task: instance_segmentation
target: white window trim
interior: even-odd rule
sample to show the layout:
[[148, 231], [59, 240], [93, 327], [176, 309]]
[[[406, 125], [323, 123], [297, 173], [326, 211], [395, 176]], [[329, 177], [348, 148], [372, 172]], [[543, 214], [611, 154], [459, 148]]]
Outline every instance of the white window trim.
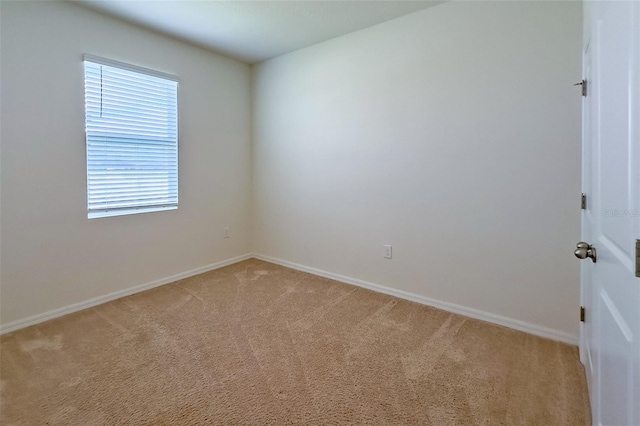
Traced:
[[[103, 65], [115, 67], [172, 81], [179, 83], [180, 81], [177, 76], [151, 69], [89, 54], [83, 54], [83, 62], [87, 61]], [[161, 206], [163, 205], [118, 208], [87, 212], [89, 220], [90, 219], [119, 216], [162, 211], [174, 210], [178, 210], [178, 204], [172, 205]], [[179, 115], [176, 122], [177, 128], [177, 136], [179, 141]], [[179, 89], [180, 85], [178, 84], [176, 90], [177, 101], [179, 102]], [[181, 109], [177, 108], [178, 116]], [[85, 144], [87, 135], [85, 131]], [[179, 150], [178, 152], [178, 163], [179, 161]], [[88, 180], [85, 186], [88, 187]]]
[[126, 63], [101, 57], [88, 54], [83, 54], [83, 62], [86, 61], [97, 63], [103, 65], [111, 66], [156, 77], [177, 82], [180, 81], [178, 77], [174, 75]]

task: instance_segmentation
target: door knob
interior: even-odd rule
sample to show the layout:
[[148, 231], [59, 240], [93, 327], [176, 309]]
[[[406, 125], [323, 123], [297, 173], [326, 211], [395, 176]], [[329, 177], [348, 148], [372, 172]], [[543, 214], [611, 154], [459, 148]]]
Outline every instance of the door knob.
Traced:
[[596, 251], [595, 247], [594, 247], [589, 244], [585, 242], [580, 242], [575, 246], [577, 247], [574, 253], [577, 258], [582, 259], [590, 258], [595, 264], [596, 261]]

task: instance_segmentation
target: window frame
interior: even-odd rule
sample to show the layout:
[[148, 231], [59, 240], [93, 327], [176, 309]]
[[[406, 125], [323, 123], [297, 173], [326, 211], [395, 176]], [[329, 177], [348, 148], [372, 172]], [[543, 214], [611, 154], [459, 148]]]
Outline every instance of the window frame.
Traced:
[[[118, 216], [172, 210], [177, 210], [179, 205], [179, 171], [180, 145], [179, 116], [180, 82], [177, 76], [159, 71], [89, 54], [83, 54], [83, 77], [84, 95], [85, 155], [86, 177], [86, 201], [87, 215], [88, 219]], [[117, 68], [125, 71], [137, 73], [174, 82], [176, 83], [176, 97], [175, 101], [176, 105], [175, 127], [176, 147], [175, 181], [176, 185], [175, 194], [175, 203], [163, 205], [139, 205], [133, 206], [98, 209], [89, 209], [90, 200], [89, 189], [89, 139], [87, 108], [87, 88], [86, 84], [87, 74], [86, 62]], [[172, 171], [174, 167], [165, 169]]]

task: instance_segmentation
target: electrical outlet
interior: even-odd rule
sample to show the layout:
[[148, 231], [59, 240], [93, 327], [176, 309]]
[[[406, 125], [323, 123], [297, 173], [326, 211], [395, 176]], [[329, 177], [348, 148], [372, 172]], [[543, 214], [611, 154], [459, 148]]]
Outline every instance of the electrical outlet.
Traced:
[[229, 227], [225, 227], [223, 228], [224, 232], [224, 238], [229, 238], [230, 236], [230, 229]]
[[383, 254], [384, 258], [392, 259], [392, 246], [390, 245], [383, 245], [384, 250]]

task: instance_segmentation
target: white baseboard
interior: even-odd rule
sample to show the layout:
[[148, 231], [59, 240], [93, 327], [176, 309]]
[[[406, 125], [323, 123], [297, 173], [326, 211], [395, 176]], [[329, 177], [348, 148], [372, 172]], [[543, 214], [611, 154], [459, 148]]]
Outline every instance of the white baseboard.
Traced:
[[72, 313], [105, 303], [114, 300], [157, 287], [213, 270], [252, 258], [251, 253], [221, 261], [164, 278], [140, 285], [101, 296], [92, 299], [49, 311], [47, 312], [11, 322], [0, 326], [0, 334], [4, 334]]
[[0, 334], [4, 334], [101, 304], [183, 279], [249, 259], [254, 258], [349, 284], [397, 297], [465, 316], [500, 325], [550, 339], [578, 346], [579, 337], [561, 331], [490, 313], [459, 305], [434, 299], [408, 292], [341, 275], [279, 259], [255, 253], [250, 253], [218, 262], [134, 287], [119, 291], [22, 319], [10, 322], [0, 326]]
[[502, 316], [455, 304], [434, 299], [408, 292], [329, 272], [260, 254], [254, 253], [254, 258], [327, 278], [348, 284], [354, 285], [378, 292], [390, 295], [457, 314], [492, 323], [553, 340], [578, 346], [579, 337], [565, 332]]

